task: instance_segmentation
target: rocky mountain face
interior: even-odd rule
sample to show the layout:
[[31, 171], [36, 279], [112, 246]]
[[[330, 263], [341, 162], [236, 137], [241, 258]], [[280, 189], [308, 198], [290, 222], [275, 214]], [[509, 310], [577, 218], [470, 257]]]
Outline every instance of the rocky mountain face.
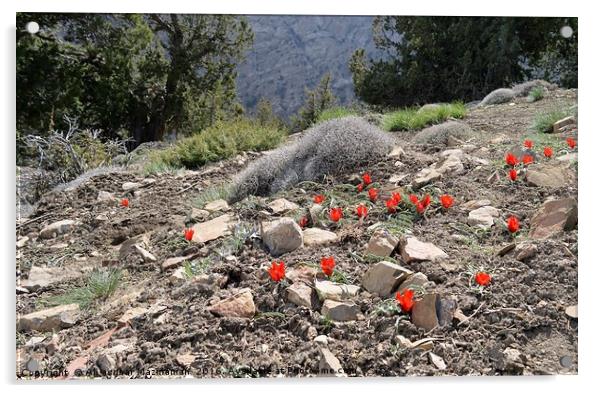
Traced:
[[261, 98], [265, 97], [271, 101], [275, 112], [282, 117], [296, 112], [305, 99], [305, 88], [314, 88], [325, 73], [332, 73], [332, 89], [341, 104], [347, 104], [354, 99], [353, 86], [348, 61], [354, 49], [365, 47], [369, 55], [375, 51], [372, 36], [372, 16], [288, 16], [274, 15], [272, 16], [248, 16], [255, 35], [254, 45], [247, 53], [245, 62], [239, 66], [239, 73], [237, 84], [240, 99], [247, 110], [252, 112]]

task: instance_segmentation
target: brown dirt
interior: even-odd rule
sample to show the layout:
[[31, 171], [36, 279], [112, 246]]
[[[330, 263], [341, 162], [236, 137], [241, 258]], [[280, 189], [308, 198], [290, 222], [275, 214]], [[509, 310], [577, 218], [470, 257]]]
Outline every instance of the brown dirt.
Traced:
[[[457, 301], [459, 309], [471, 319], [427, 332], [415, 327], [406, 314], [378, 312], [384, 301], [362, 290], [355, 300], [365, 318], [347, 323], [323, 320], [319, 311], [302, 308], [287, 302], [283, 284], [270, 282], [264, 268], [272, 261], [258, 239], [248, 239], [231, 262], [217, 258], [207, 271], [227, 277], [224, 288], [213, 288], [190, 280], [173, 286], [169, 281], [170, 272], [162, 272], [159, 264], [167, 258], [200, 252], [183, 240], [182, 232], [193, 202], [202, 190], [225, 181], [247, 164], [234, 159], [202, 171], [160, 175], [137, 196], [122, 192], [121, 185], [127, 181], [142, 181], [144, 177], [133, 173], [102, 175], [89, 180], [75, 190], [48, 194], [28, 222], [18, 227], [17, 234], [33, 238], [18, 251], [17, 278], [26, 277], [31, 265], [69, 267], [79, 259], [93, 266], [115, 265], [124, 269], [124, 277], [116, 294], [86, 311], [75, 326], [56, 332], [60, 350], [47, 352], [43, 345], [26, 347], [24, 343], [39, 332], [17, 334], [18, 361], [26, 362], [31, 356], [39, 357], [42, 370], [64, 370], [74, 361], [90, 372], [100, 372], [95, 360], [107, 348], [125, 345], [115, 356], [117, 373], [143, 378], [149, 370], [173, 370], [177, 375], [187, 369], [176, 361], [177, 355], [192, 354], [195, 358], [188, 372], [197, 377], [277, 376], [280, 372], [288, 376], [317, 374], [320, 356], [313, 335], [322, 333], [332, 339], [328, 346], [349, 375], [368, 376], [549, 374], [573, 374], [577, 372], [577, 321], [566, 316], [565, 307], [577, 303], [577, 229], [538, 243], [539, 252], [527, 262], [519, 262], [512, 251], [501, 258], [496, 251], [513, 241], [502, 222], [510, 213], [520, 218], [522, 229], [514, 241], [526, 241], [531, 216], [547, 197], [577, 197], [577, 180], [553, 191], [508, 181], [503, 164], [504, 152], [521, 145], [535, 112], [551, 106], [576, 104], [576, 91], [557, 90], [552, 96], [531, 104], [518, 98], [513, 106], [507, 104], [471, 110], [465, 121], [480, 133], [477, 139], [468, 142], [478, 148], [469, 154], [491, 161], [489, 165], [466, 162], [463, 174], [447, 176], [417, 192], [435, 196], [445, 193], [453, 195], [457, 204], [445, 213], [434, 204], [423, 218], [412, 216], [411, 232], [421, 240], [434, 243], [450, 255], [446, 263], [424, 262], [406, 265], [396, 253], [397, 263], [428, 275], [440, 295]], [[358, 201], [367, 199], [341, 187], [367, 170], [380, 188], [392, 174], [409, 174], [400, 185], [409, 184], [414, 174], [436, 160], [434, 154], [443, 147], [422, 147], [407, 145], [408, 133], [397, 134], [405, 153], [398, 168], [392, 158], [374, 166], [325, 180], [324, 184], [306, 184], [280, 194], [307, 208], [315, 191], [337, 196], [338, 203], [346, 207], [344, 223], [330, 227], [342, 237], [339, 243], [317, 249], [300, 248], [281, 257], [289, 271], [302, 264], [318, 264], [321, 256], [334, 255], [338, 269], [350, 283], [360, 285], [362, 275], [372, 263], [360, 257], [370, 237], [368, 226], [387, 219], [381, 200], [365, 221], [359, 224], [352, 212]], [[207, 311], [207, 306], [242, 288], [251, 288], [258, 311], [254, 319], [216, 317]], [[467, 223], [468, 212], [458, 206], [473, 199], [489, 199], [503, 214], [490, 231], [474, 231]], [[46, 291], [17, 295], [17, 314], [35, 311], [48, 299], [83, 284], [84, 278], [51, 286]], [[151, 241], [148, 250], [158, 258], [156, 265], [131, 257], [119, 261], [118, 246], [123, 240], [146, 233]], [[166, 308], [149, 313], [108, 335], [108, 342], [87, 349], [87, 344], [118, 325], [108, 314], [121, 314], [131, 307], [146, 307], [157, 302]], [[435, 338], [433, 352], [444, 359], [447, 368], [441, 371], [430, 362], [426, 350], [399, 350], [393, 345], [396, 334], [414, 341], [427, 337]], [[67, 217], [82, 222], [72, 234], [47, 241], [37, 238], [37, 233], [46, 225]], [[255, 225], [267, 201], [255, 199], [234, 204], [233, 211], [244, 221]], [[95, 201], [100, 190], [130, 197], [130, 208]], [[476, 288], [471, 279], [475, 270], [485, 270], [493, 275], [492, 284], [484, 289]], [[504, 362], [504, 349], [515, 348], [524, 356], [520, 368]], [[219, 239], [204, 245], [211, 251], [218, 250], [225, 240]], [[98, 226], [93, 218], [102, 213], [108, 214], [110, 220]], [[562, 366], [559, 359], [566, 355], [573, 361], [569, 367]], [[488, 179], [497, 170], [501, 180], [489, 184]], [[56, 243], [69, 243], [65, 249], [51, 249]], [[465, 243], [458, 242], [451, 235], [464, 235]], [[560, 147], [566, 134], [556, 137]], [[129, 294], [135, 298], [117, 300]]]

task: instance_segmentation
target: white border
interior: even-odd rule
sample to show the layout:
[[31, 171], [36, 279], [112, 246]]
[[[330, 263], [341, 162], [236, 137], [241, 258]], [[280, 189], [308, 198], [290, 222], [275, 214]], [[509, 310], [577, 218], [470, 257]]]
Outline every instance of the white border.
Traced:
[[[394, 14], [413, 15], [486, 15], [509, 16], [579, 16], [579, 123], [580, 127], [579, 196], [580, 223], [579, 250], [579, 307], [580, 311], [579, 352], [579, 376], [498, 378], [453, 377], [448, 378], [360, 379], [348, 381], [305, 380], [301, 381], [248, 380], [208, 381], [192, 384], [186, 381], [178, 384], [178, 389], [194, 390], [217, 389], [254, 391], [277, 390], [305, 391], [318, 388], [332, 390], [369, 391], [376, 380], [379, 389], [394, 391], [409, 389], [413, 391], [429, 391], [433, 389], [444, 392], [488, 391], [505, 393], [520, 386], [531, 390], [564, 391], [586, 390], [586, 384], [598, 382], [602, 337], [598, 333], [600, 326], [600, 295], [598, 290], [602, 276], [599, 246], [601, 199], [597, 186], [601, 180], [599, 163], [602, 137], [600, 66], [600, 19], [593, 2], [559, 1], [533, 2], [510, 0], [495, 2], [447, 0], [411, 1], [304, 0], [300, 1], [268, 0], [216, 0], [212, 1], [156, 0], [135, 1], [107, 0], [93, 2], [82, 0], [22, 0], [15, 4], [1, 3], [2, 33], [4, 53], [1, 63], [2, 87], [2, 144], [4, 161], [1, 184], [7, 191], [2, 194], [5, 209], [2, 241], [4, 256], [4, 300], [2, 304], [5, 318], [2, 324], [2, 381], [6, 384], [13, 383], [14, 319], [14, 188], [15, 61], [14, 27], [16, 11], [61, 12], [175, 12], [198, 13], [275, 14], [384, 15]], [[19, 391], [47, 389], [65, 391], [83, 388], [82, 384], [55, 384], [49, 385], [20, 384]], [[163, 392], [168, 381], [156, 383], [138, 382], [136, 387]], [[85, 385], [88, 391], [106, 391], [109, 385], [96, 383]], [[109, 382], [111, 390], [119, 385]]]

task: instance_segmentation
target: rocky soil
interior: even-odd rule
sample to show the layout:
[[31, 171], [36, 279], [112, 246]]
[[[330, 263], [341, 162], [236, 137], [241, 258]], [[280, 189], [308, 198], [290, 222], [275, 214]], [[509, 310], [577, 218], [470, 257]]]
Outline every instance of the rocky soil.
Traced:
[[[557, 90], [533, 104], [520, 97], [509, 103], [472, 109], [464, 121], [477, 132], [471, 140], [448, 139], [448, 146], [410, 145], [410, 133], [395, 133], [398, 142], [387, 159], [374, 166], [327, 178], [321, 183], [304, 183], [268, 198], [250, 197], [231, 206], [208, 192], [228, 180], [260, 154], [252, 152], [202, 169], [146, 177], [134, 172], [103, 173], [71, 188], [45, 194], [32, 215], [17, 223], [17, 373], [18, 377], [86, 378], [98, 376], [123, 378], [168, 377], [258, 377], [334, 375], [341, 376], [496, 375], [577, 374], [577, 148], [569, 149], [564, 140], [569, 136], [577, 140], [577, 124], [566, 125], [559, 132], [539, 136], [528, 130], [536, 112], [550, 107], [576, 105], [577, 91]], [[97, 272], [119, 272], [117, 289], [84, 304], [77, 296]], [[510, 181], [504, 158], [508, 151], [522, 156], [525, 138], [533, 139], [534, 164], [519, 166], [517, 182]], [[402, 313], [394, 293], [413, 288], [417, 302], [410, 313]], [[431, 204], [421, 216], [407, 200], [408, 194], [431, 195]], [[286, 278], [277, 283], [266, 272], [274, 260], [286, 263]], [[384, 203], [394, 191], [404, 197], [397, 212], [389, 215]], [[328, 279], [319, 268], [321, 257], [335, 257], [335, 273]], [[473, 275], [482, 270], [492, 275], [490, 286], [477, 286]], [[344, 218], [336, 224], [329, 219], [328, 208], [342, 206]], [[520, 231], [511, 236], [505, 222], [512, 215], [520, 219]], [[455, 204], [447, 210], [438, 203], [440, 194], [453, 195]], [[358, 194], [356, 187], [368, 171], [373, 183]], [[359, 202], [368, 207], [368, 216], [360, 220], [355, 212]], [[377, 188], [380, 194], [374, 204], [368, 197], [367, 188]], [[554, 147], [554, 156], [548, 160], [542, 153], [544, 145]], [[190, 242], [183, 237], [187, 225], [195, 230]], [[325, 201], [314, 205], [313, 196], [323, 194]], [[304, 228], [297, 225], [304, 216], [308, 220]], [[121, 198], [128, 198], [129, 207], [121, 206]]]

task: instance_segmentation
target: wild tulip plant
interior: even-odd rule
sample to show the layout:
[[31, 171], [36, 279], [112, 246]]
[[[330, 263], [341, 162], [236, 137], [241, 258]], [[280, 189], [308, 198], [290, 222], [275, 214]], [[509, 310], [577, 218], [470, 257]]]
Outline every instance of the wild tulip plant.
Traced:
[[533, 147], [533, 141], [528, 139], [524, 140], [524, 146], [528, 149], [532, 149]]
[[517, 158], [514, 154], [510, 153], [507, 153], [505, 159], [507, 165], [512, 167], [516, 166], [519, 162]]
[[120, 206], [125, 207], [129, 207], [129, 200], [127, 198], [123, 198], [122, 200], [121, 198]]
[[402, 311], [405, 313], [410, 313], [415, 303], [413, 298], [414, 294], [414, 291], [410, 289], [406, 289], [403, 293], [397, 292], [396, 295], [396, 299], [398, 302]]
[[510, 216], [507, 220], [507, 225], [508, 231], [512, 234], [516, 233], [520, 228], [520, 223], [517, 217], [514, 216]]
[[194, 234], [194, 229], [192, 228], [186, 228], [184, 232], [184, 236], [187, 241], [192, 241]]
[[320, 204], [324, 202], [325, 198], [325, 196], [320, 194], [314, 196], [313, 200], [315, 204]]
[[553, 154], [553, 151], [551, 147], [548, 146], [544, 148], [543, 153], [546, 158], [551, 158]]
[[522, 161], [523, 165], [527, 166], [528, 165], [534, 162], [534, 160], [533, 156], [526, 154], [524, 156], [523, 154]]
[[569, 137], [566, 140], [567, 145], [572, 149], [574, 149], [576, 146], [576, 141], [574, 139]]
[[329, 216], [330, 220], [336, 223], [340, 221], [340, 220], [343, 216], [343, 213], [342, 208], [338, 207], [337, 207], [330, 209], [329, 214]]
[[452, 196], [445, 194], [440, 196], [440, 202], [442, 206], [444, 209], [448, 209], [451, 208], [454, 202], [454, 200]]
[[491, 282], [491, 277], [488, 273], [480, 271], [475, 274], [475, 281], [478, 285], [482, 286], [486, 286], [490, 284]]
[[514, 168], [510, 170], [508, 176], [512, 182], [517, 180], [517, 172]]
[[298, 224], [301, 228], [305, 228], [308, 224], [308, 220], [307, 216], [302, 216], [299, 220]]
[[325, 275], [329, 277], [334, 273], [335, 263], [334, 257], [330, 256], [331, 257], [322, 257], [320, 265], [322, 270]]
[[371, 188], [368, 192], [369, 199], [373, 202], [377, 202], [376, 201], [378, 197], [378, 189], [374, 188]]
[[273, 261], [270, 268], [268, 269], [268, 273], [273, 281], [278, 282], [285, 278], [285, 273], [286, 267], [283, 261], [277, 262]]
[[356, 211], [357, 214], [359, 218], [363, 218], [367, 216], [368, 214], [368, 210], [366, 206], [362, 204], [361, 204], [357, 206]]
[[366, 172], [366, 173], [363, 174], [362, 177], [363, 182], [366, 186], [371, 184], [372, 182], [370, 174]]

